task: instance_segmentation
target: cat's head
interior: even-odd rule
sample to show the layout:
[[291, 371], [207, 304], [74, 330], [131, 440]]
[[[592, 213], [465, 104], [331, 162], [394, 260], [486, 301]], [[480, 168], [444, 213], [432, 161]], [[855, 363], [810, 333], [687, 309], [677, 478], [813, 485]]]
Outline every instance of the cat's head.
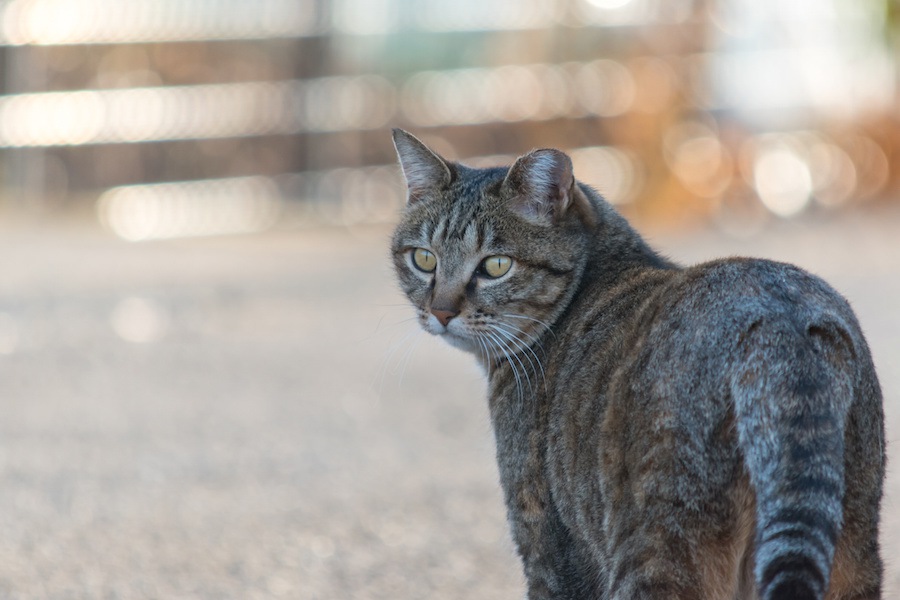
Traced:
[[401, 287], [415, 308], [422, 328], [465, 350], [493, 359], [525, 351], [556, 319], [572, 297], [586, 262], [587, 238], [596, 218], [595, 207], [575, 182], [569, 157], [557, 150], [541, 149], [524, 155], [508, 168], [475, 169], [445, 160], [408, 132], [394, 129], [394, 142], [408, 189], [408, 203], [392, 240], [392, 254]]

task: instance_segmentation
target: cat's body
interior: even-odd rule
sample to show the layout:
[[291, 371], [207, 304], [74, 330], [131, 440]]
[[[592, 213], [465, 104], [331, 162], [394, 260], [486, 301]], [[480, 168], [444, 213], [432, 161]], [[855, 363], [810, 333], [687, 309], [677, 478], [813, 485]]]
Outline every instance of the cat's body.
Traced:
[[410, 202], [392, 245], [401, 285], [417, 309], [424, 328], [475, 354], [486, 368], [499, 467], [513, 538], [521, 555], [531, 599], [865, 599], [880, 598], [881, 570], [876, 532], [885, 462], [881, 394], [867, 346], [850, 306], [822, 281], [788, 264], [733, 258], [682, 269], [655, 254], [617, 213], [595, 193], [574, 181], [569, 160], [559, 151], [539, 150], [524, 156], [511, 169], [476, 170], [445, 162], [404, 131], [395, 131], [395, 141], [410, 191]]

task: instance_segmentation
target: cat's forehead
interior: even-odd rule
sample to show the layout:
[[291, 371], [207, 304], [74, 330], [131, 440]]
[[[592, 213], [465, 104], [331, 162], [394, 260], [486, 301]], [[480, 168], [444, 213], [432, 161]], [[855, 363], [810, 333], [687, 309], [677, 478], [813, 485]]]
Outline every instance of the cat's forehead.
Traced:
[[451, 191], [455, 194], [462, 197], [481, 196], [497, 189], [508, 172], [509, 167], [497, 167], [481, 169], [472, 168], [462, 164], [455, 163], [453, 166], [456, 176], [451, 186]]
[[415, 245], [429, 248], [438, 253], [444, 261], [451, 260], [464, 261], [466, 257], [492, 247], [496, 240], [495, 228], [488, 217], [485, 210], [475, 202], [467, 202], [460, 199], [454, 203], [446, 204], [429, 212], [429, 217], [420, 222], [415, 233]]
[[498, 200], [496, 192], [506, 172], [505, 168], [489, 169], [475, 169], [459, 166], [459, 175], [450, 187], [440, 197], [429, 200], [427, 210], [415, 211], [414, 221], [419, 221], [414, 229], [417, 244], [435, 249], [465, 253], [472, 252], [494, 245], [498, 239]]

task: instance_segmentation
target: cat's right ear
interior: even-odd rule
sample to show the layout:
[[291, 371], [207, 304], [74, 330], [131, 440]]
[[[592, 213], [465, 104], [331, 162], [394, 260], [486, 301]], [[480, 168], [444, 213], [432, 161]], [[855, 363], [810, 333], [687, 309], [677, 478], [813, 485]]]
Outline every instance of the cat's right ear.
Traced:
[[425, 196], [428, 192], [445, 188], [451, 182], [452, 174], [448, 163], [413, 135], [396, 127], [392, 132], [393, 140], [401, 168], [408, 187], [408, 202], [413, 203]]
[[573, 192], [574, 180], [571, 160], [563, 152], [552, 149], [538, 149], [520, 157], [510, 169], [502, 185], [503, 192], [509, 199], [511, 208], [521, 216], [536, 224], [549, 225], [560, 219], [570, 205]]
[[501, 186], [501, 194], [507, 198], [510, 208], [520, 216], [537, 225], [550, 226], [560, 221], [567, 212], [573, 210], [578, 214], [585, 225], [592, 226], [596, 224], [594, 212], [590, 202], [578, 186], [574, 177], [571, 159], [563, 152], [553, 149], [537, 149], [519, 158], [509, 170]]

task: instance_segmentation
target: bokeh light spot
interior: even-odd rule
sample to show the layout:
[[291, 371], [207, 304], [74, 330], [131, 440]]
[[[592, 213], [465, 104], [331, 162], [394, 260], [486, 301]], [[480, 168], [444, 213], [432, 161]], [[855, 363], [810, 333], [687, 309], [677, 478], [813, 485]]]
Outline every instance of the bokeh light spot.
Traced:
[[808, 204], [813, 189], [809, 166], [795, 151], [787, 147], [763, 147], [756, 157], [753, 168], [755, 189], [764, 205], [775, 214], [782, 217], [790, 217], [802, 211]]
[[127, 186], [118, 187], [107, 191], [98, 199], [97, 210], [101, 222], [116, 235], [130, 241], [237, 233], [248, 233], [267, 229], [276, 222], [282, 207], [281, 197], [275, 184], [268, 178], [257, 176], [241, 178]]
[[602, 146], [573, 149], [569, 153], [572, 160], [576, 177], [581, 181], [595, 188], [610, 202], [614, 204], [624, 204], [631, 201], [639, 191], [642, 186], [642, 174], [636, 159], [618, 148]]

